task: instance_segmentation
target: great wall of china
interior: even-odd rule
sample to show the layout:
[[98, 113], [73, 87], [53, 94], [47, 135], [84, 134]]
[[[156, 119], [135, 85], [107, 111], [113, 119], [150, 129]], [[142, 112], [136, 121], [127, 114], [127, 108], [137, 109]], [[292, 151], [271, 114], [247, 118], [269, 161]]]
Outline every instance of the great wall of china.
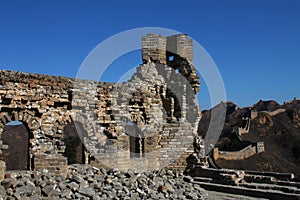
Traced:
[[[236, 193], [258, 197], [288, 199], [300, 197], [299, 183], [290, 182], [293, 178], [292, 174], [267, 173], [207, 168], [207, 157], [195, 152], [193, 144], [201, 114], [196, 98], [196, 94], [199, 90], [200, 82], [195, 68], [192, 63], [193, 57], [193, 42], [187, 35], [183, 34], [166, 37], [154, 34], [149, 34], [142, 38], [142, 58], [143, 62], [129, 81], [117, 84], [25, 73], [4, 70], [0, 70], [0, 181], [6, 180], [5, 174], [12, 170], [26, 170], [36, 172], [46, 172], [50, 175], [59, 175], [66, 177], [70, 170], [69, 164], [70, 158], [66, 153], [73, 144], [67, 143], [75, 137], [79, 137], [83, 143], [76, 144], [75, 149], [85, 149], [74, 153], [83, 159], [76, 160], [78, 164], [86, 164], [94, 166], [93, 170], [103, 167], [117, 168], [123, 170], [127, 170], [133, 168], [137, 170], [157, 170], [163, 168], [186, 170], [190, 175], [195, 176], [190, 181], [206, 189]], [[8, 136], [2, 134], [4, 126], [11, 121], [21, 121], [27, 129], [28, 134], [18, 138], [13, 143], [7, 143]], [[263, 144], [257, 142], [257, 146], [250, 146], [238, 153], [218, 152], [215, 158], [243, 159], [263, 151]], [[70, 136], [64, 133], [64, 127], [73, 122], [81, 124], [87, 135]], [[15, 158], [8, 153], [14, 148], [18, 148], [25, 159], [22, 165], [7, 168], [5, 164]], [[242, 134], [250, 128], [250, 118], [246, 127], [238, 127], [238, 133]], [[189, 163], [189, 158], [192, 154], [196, 159]], [[282, 111], [273, 111], [274, 115]], [[265, 188], [259, 183], [266, 183]], [[253, 117], [258, 114], [253, 113]]]
[[[165, 37], [153, 34], [149, 34], [143, 38], [143, 64], [137, 68], [137, 71], [128, 82], [116, 84], [41, 75], [9, 71], [0, 71], [1, 86], [0, 90], [1, 100], [0, 133], [7, 122], [16, 121], [22, 121], [30, 133], [24, 140], [29, 141], [28, 150], [20, 150], [29, 154], [23, 156], [28, 158], [26, 166], [31, 170], [41, 170], [46, 169], [51, 173], [59, 173], [63, 175], [66, 171], [68, 158], [63, 156], [66, 148], [65, 140], [67, 136], [63, 133], [64, 126], [73, 121], [81, 123], [87, 132], [85, 136], [80, 136], [85, 146], [84, 159], [80, 163], [102, 162], [96, 164], [107, 163], [121, 169], [127, 169], [132, 166], [148, 163], [147, 160], [151, 160], [146, 168], [155, 169], [169, 165], [176, 158], [177, 162], [171, 164], [177, 168], [185, 168], [186, 158], [194, 150], [190, 147], [196, 132], [195, 128], [200, 116], [200, 110], [196, 101], [196, 93], [199, 89], [199, 79], [193, 66], [187, 59], [193, 59], [192, 41], [185, 35], [180, 35]], [[6, 144], [0, 140], [2, 151], [19, 146], [19, 144]], [[13, 159], [10, 155], [3, 158], [2, 160]], [[174, 57], [171, 61], [167, 60], [170, 56]], [[181, 147], [185, 151], [178, 151]]]

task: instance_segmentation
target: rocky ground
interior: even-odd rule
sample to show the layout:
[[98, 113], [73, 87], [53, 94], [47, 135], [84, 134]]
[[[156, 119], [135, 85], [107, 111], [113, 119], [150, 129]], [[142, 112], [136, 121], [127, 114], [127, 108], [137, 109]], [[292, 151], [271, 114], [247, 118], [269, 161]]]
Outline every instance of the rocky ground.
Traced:
[[68, 174], [66, 178], [59, 176], [50, 176], [45, 172], [32, 172], [28, 171], [16, 172], [7, 172], [6, 177], [1, 183], [0, 190], [0, 199], [20, 199], [24, 200], [45, 199], [131, 199], [207, 199], [207, 195], [206, 191], [197, 185], [192, 183], [193, 178], [189, 176], [185, 176], [179, 171], [163, 169], [158, 171], [148, 171], [141, 173], [137, 173], [131, 170], [124, 172], [116, 169], [112, 170], [106, 170], [103, 168], [98, 168], [87, 165], [70, 165]]

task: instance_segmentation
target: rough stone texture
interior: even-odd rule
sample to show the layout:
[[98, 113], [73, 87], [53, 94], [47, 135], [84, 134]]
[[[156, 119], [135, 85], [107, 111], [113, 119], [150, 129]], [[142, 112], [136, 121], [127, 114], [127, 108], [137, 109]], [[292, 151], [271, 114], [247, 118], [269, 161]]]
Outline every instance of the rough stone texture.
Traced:
[[194, 59], [193, 52], [193, 41], [185, 34], [177, 34], [179, 35], [174, 35], [167, 37], [167, 51], [170, 53], [169, 56], [173, 54], [174, 55], [178, 55], [183, 58], [187, 60], [191, 61]]
[[148, 35], [142, 38], [142, 55], [143, 59], [145, 62], [149, 60], [161, 62], [159, 63], [163, 64], [167, 64], [166, 56], [167, 38], [163, 36], [155, 34], [148, 34]]
[[[142, 57], [144, 63], [148, 63], [151, 61], [155, 63], [166, 64], [178, 72], [189, 82], [191, 87], [197, 92], [199, 91], [199, 86], [200, 84], [199, 77], [196, 72], [196, 71], [191, 62], [194, 58], [193, 51], [193, 40], [189, 38], [186, 34], [180, 34], [167, 37], [155, 34], [149, 34], [142, 38]], [[171, 77], [174, 78], [174, 76]]]
[[6, 171], [6, 167], [5, 162], [0, 160], [0, 182], [4, 179], [5, 171]]
[[[159, 62], [155, 59], [145, 59], [144, 55], [148, 50], [150, 56], [156, 52], [158, 56], [157, 60], [162, 60], [161, 54], [167, 55], [167, 46], [165, 37], [150, 35], [143, 38], [143, 54], [144, 64], [138, 67], [136, 72], [128, 82], [117, 84], [42, 75], [0, 70], [0, 139], [5, 123], [15, 120], [23, 122], [30, 134], [28, 157], [31, 169], [41, 171], [45, 170], [52, 174], [58, 173], [65, 175], [68, 161], [64, 157], [66, 149], [64, 127], [71, 122], [80, 122], [88, 135], [80, 136], [85, 145], [85, 163], [92, 163], [98, 166], [108, 166], [123, 169], [127, 169], [134, 166], [144, 169], [156, 169], [166, 166], [177, 168], [186, 168], [186, 159], [193, 151], [192, 144], [200, 115], [200, 110], [196, 101], [196, 93], [199, 89], [199, 78], [194, 67], [188, 59], [192, 57], [190, 49], [192, 44], [186, 35], [179, 35], [169, 38], [175, 41], [177, 54], [171, 62]], [[0, 149], [15, 148], [13, 145], [5, 144], [0, 140]], [[181, 48], [185, 45], [189, 46], [186, 52]]]
[[41, 170], [47, 172], [51, 175], [58, 175], [66, 176], [67, 170], [68, 170], [67, 163], [67, 158], [64, 157], [60, 154], [46, 154], [40, 153], [42, 154], [36, 153], [34, 157], [34, 163], [35, 169], [41, 171]]
[[0, 186], [0, 196], [9, 199], [96, 199], [170, 199], [203, 199], [207, 196], [206, 191], [197, 185], [192, 183], [193, 178], [184, 176], [179, 170], [170, 170], [164, 169], [157, 171], [147, 171], [140, 173], [130, 170], [125, 172], [117, 169], [109, 170], [108, 171], [103, 168], [98, 168], [87, 165], [70, 165], [68, 172], [66, 177], [58, 176], [49, 176], [49, 174], [44, 172], [38, 172], [34, 173], [29, 171], [26, 173], [14, 172], [10, 174], [11, 178], [7, 178], [3, 180]]

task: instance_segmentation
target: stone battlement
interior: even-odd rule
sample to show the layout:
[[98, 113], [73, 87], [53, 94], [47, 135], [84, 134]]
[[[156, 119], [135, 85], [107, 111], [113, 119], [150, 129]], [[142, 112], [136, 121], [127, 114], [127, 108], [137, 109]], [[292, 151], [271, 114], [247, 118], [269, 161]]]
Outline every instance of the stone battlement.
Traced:
[[248, 158], [259, 153], [264, 152], [264, 143], [262, 142], [258, 142], [254, 145], [252, 145], [252, 144], [239, 151], [235, 151], [229, 152], [231, 151], [219, 151], [218, 148], [214, 148], [213, 153], [214, 158], [215, 160], [219, 159], [232, 160], [243, 160]]

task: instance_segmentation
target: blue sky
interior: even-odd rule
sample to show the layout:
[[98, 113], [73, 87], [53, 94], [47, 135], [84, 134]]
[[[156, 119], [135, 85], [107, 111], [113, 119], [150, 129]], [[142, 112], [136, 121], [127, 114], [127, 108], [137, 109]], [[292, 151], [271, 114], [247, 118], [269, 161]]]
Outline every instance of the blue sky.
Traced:
[[[81, 64], [90, 51], [107, 38], [125, 30], [142, 27], [162, 27], [176, 30], [188, 34], [205, 48], [217, 65], [223, 78], [227, 94], [227, 99], [236, 103], [241, 106], [246, 106], [254, 104], [260, 99], [273, 99], [282, 102], [299, 96], [300, 54], [300, 0], [281, 1], [275, 0], [235, 0], [203, 1], [199, 0], [181, 1], [156, 0], [148, 1], [67, 1], [50, 0], [36, 1], [14, 1], [0, 1], [0, 69], [5, 69], [71, 77], [75, 77]], [[119, 79], [128, 69], [141, 63], [141, 58], [139, 50], [123, 56], [117, 60], [105, 74], [104, 80], [114, 81]], [[202, 109], [210, 108], [210, 101], [204, 80], [198, 98]]]

